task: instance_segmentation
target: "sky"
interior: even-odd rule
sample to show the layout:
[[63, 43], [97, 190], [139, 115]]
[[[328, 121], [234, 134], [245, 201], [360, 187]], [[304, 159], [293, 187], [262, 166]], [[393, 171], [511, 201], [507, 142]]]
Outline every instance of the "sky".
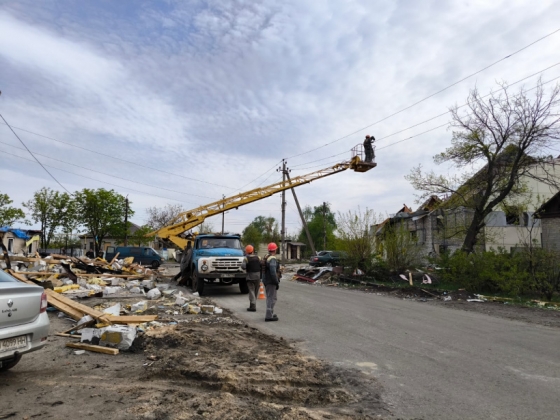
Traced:
[[[529, 88], [560, 76], [560, 32], [547, 36], [559, 29], [560, 1], [412, 1], [331, 0], [302, 2], [297, 0], [157, 1], [0, 0], [0, 113], [55, 180], [40, 166], [5, 124], [0, 120], [0, 193], [8, 194], [18, 207], [42, 187], [73, 192], [87, 188], [107, 188], [129, 197], [134, 214], [132, 221], [141, 225], [147, 221], [146, 208], [178, 203], [188, 210], [234, 194], [280, 181], [279, 162], [285, 158], [293, 178], [350, 159], [352, 147], [362, 142], [366, 133], [377, 137], [376, 168], [365, 173], [343, 172], [295, 189], [302, 206], [318, 206], [327, 201], [336, 213], [368, 208], [382, 214], [396, 213], [404, 204], [416, 209], [415, 191], [404, 177], [418, 164], [442, 174], [458, 172], [456, 167], [434, 164], [432, 158], [451, 144], [449, 107], [463, 104], [472, 88], [488, 94], [501, 81]], [[258, 215], [281, 218], [281, 202], [279, 194], [226, 213], [224, 230], [238, 233]], [[301, 227], [292, 195], [287, 193], [287, 235], [297, 234]], [[216, 227], [221, 226], [221, 216], [208, 219]]]

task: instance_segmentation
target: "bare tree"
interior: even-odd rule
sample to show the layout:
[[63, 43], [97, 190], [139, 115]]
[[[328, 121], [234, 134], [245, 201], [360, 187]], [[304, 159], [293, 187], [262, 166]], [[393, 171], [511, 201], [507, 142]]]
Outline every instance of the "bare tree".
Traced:
[[146, 210], [148, 217], [147, 225], [153, 230], [157, 230], [165, 226], [174, 219], [181, 213], [184, 211], [183, 207], [178, 204], [168, 204], [162, 208], [155, 207], [157, 206], [147, 208]]
[[521, 194], [524, 186], [523, 179], [534, 178], [551, 185], [558, 185], [551, 164], [550, 149], [560, 137], [560, 118], [558, 111], [560, 89], [558, 85], [546, 95], [541, 80], [532, 93], [522, 88], [513, 96], [505, 83], [496, 92], [483, 96], [475, 89], [469, 95], [464, 113], [459, 106], [451, 108], [452, 120], [450, 125], [453, 129], [452, 144], [446, 151], [433, 157], [436, 164], [453, 163], [460, 171], [482, 164], [482, 169], [457, 176], [438, 175], [434, 172], [424, 173], [421, 166], [414, 168], [407, 178], [417, 190], [421, 191], [419, 201], [434, 194], [440, 196], [452, 195], [444, 206], [458, 207], [463, 206], [474, 210], [472, 219], [467, 227], [462, 249], [467, 252], [473, 252], [479, 235], [484, 228], [486, 216], [506, 198]]

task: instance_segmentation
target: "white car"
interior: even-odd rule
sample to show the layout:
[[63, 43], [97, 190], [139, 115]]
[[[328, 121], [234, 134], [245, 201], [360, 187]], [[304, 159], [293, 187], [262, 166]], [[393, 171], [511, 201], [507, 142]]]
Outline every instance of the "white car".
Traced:
[[47, 306], [47, 296], [42, 287], [32, 285], [20, 282], [0, 269], [0, 372], [10, 369], [20, 361], [22, 355], [42, 348], [46, 343], [49, 330], [49, 320], [46, 312]]

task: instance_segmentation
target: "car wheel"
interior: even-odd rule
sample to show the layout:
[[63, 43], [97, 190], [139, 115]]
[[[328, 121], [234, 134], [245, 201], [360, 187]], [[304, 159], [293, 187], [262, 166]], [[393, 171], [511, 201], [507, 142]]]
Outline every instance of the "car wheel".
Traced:
[[14, 359], [7, 360], [2, 362], [2, 366], [0, 368], [0, 372], [6, 371], [14, 367], [18, 364], [22, 357], [19, 353], [14, 358]]
[[240, 279], [239, 281], [239, 285], [241, 294], [248, 294], [249, 292], [249, 288], [246, 279]]
[[203, 295], [204, 287], [204, 279], [198, 278], [198, 274], [195, 270], [193, 273], [192, 280], [192, 291], [194, 292], [198, 292], [200, 297]]
[[152, 269], [157, 269], [159, 267], [160, 263], [157, 261], [152, 261], [151, 265]]

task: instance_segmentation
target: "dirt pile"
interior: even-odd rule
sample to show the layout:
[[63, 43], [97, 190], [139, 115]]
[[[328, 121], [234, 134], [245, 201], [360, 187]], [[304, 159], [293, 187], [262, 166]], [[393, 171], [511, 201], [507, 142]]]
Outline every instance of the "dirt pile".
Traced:
[[380, 387], [375, 380], [358, 372], [342, 372], [329, 367], [317, 360], [304, 356], [284, 340], [263, 334], [238, 322], [225, 328], [218, 324], [187, 324], [150, 331], [144, 337], [145, 354], [150, 361], [145, 374], [145, 381], [170, 381], [184, 389], [161, 393], [161, 398], [168, 402], [154, 405], [153, 394], [144, 401], [137, 401], [133, 411], [136, 416], [143, 418], [160, 418], [285, 419], [360, 419], [377, 418], [384, 411], [379, 395]]

